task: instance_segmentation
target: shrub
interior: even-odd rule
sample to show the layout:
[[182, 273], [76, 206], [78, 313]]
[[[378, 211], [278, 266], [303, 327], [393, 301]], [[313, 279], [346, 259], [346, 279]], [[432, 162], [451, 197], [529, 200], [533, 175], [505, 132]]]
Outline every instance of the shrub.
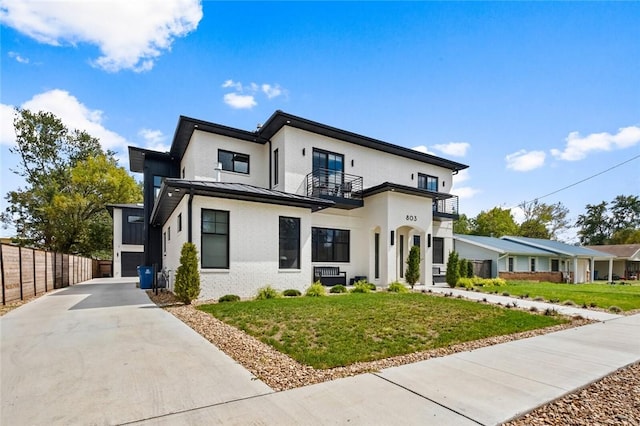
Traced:
[[294, 297], [301, 296], [301, 292], [299, 290], [295, 289], [287, 289], [283, 291], [283, 296], [288, 297]]
[[577, 304], [571, 300], [565, 300], [562, 304], [566, 306], [574, 306]]
[[335, 294], [345, 293], [347, 292], [347, 288], [343, 285], [339, 284], [339, 285], [332, 286], [330, 289], [330, 293]]
[[503, 292], [502, 295], [503, 296], [509, 297], [510, 295], [511, 294], [507, 292]]
[[552, 308], [546, 308], [544, 312], [544, 315], [547, 316], [556, 316], [558, 315], [558, 311], [556, 309]]
[[597, 307], [597, 303], [593, 302], [592, 302], [588, 305], [593, 308]]
[[610, 306], [609, 309], [609, 311], [614, 313], [618, 313], [622, 312], [622, 309], [620, 307], [616, 306]]
[[280, 295], [277, 290], [276, 290], [269, 285], [266, 286], [259, 289], [255, 299], [256, 300], [274, 299], [280, 297]]
[[228, 294], [219, 298], [218, 301], [219, 303], [228, 302], [235, 302], [240, 301], [240, 297], [238, 295], [232, 294]]
[[406, 261], [407, 265], [407, 268], [405, 272], [405, 278], [407, 282], [413, 290], [415, 284], [419, 281], [420, 275], [420, 251], [419, 246], [415, 245], [411, 247], [408, 257]]
[[410, 291], [401, 283], [397, 282], [392, 282], [387, 289], [387, 291], [391, 292], [400, 293], [406, 293]]
[[482, 287], [489, 288], [493, 287], [506, 286], [506, 281], [500, 278], [486, 279], [475, 276], [471, 278], [466, 277], [458, 279], [457, 285], [461, 287], [465, 287], [467, 289], [472, 289], [475, 287]]
[[538, 312], [538, 308], [534, 306], [531, 306], [529, 309], [530, 312]]
[[469, 278], [473, 278], [474, 276], [474, 265], [472, 261], [467, 260], [466, 267], [466, 277]]
[[321, 297], [326, 295], [326, 292], [324, 287], [319, 281], [315, 281], [307, 290], [306, 289], [305, 296], [312, 297]]
[[541, 296], [537, 296], [532, 300], [540, 302], [544, 302], [545, 300], [545, 298]]
[[447, 263], [446, 280], [447, 284], [451, 287], [455, 287], [459, 279], [460, 279], [459, 268], [458, 264], [459, 260], [457, 252], [453, 251], [449, 254]]
[[174, 292], [178, 300], [186, 304], [190, 304], [192, 300], [196, 299], [200, 293], [200, 275], [199, 271], [197, 249], [195, 244], [187, 242], [182, 245], [180, 260], [180, 265], [177, 269], [175, 279]]
[[373, 290], [372, 288], [372, 284], [371, 284], [364, 280], [361, 280], [354, 283], [354, 287], [349, 291], [352, 293], [369, 293], [373, 291], [375, 291], [375, 285], [373, 285]]

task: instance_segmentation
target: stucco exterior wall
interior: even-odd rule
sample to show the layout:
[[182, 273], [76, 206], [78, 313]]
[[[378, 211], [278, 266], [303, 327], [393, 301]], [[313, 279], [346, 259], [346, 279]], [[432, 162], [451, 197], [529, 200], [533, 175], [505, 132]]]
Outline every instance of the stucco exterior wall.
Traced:
[[181, 162], [181, 174], [184, 167], [185, 179], [194, 180], [215, 180], [215, 170], [218, 160], [218, 149], [249, 155], [249, 174], [239, 173], [221, 170], [221, 181], [249, 184], [260, 187], [268, 188], [269, 178], [269, 157], [268, 144], [262, 144], [239, 140], [224, 136], [195, 130]]

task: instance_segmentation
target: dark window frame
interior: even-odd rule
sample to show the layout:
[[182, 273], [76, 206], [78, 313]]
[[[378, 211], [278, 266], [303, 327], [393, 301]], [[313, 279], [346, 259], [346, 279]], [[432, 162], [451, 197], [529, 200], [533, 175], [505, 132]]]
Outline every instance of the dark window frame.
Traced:
[[432, 264], [444, 264], [444, 238], [438, 237], [432, 237]]
[[[229, 269], [230, 261], [230, 212], [225, 210], [207, 209], [201, 209], [201, 267], [204, 269]], [[212, 264], [208, 263], [207, 253], [205, 253], [205, 238], [211, 236], [224, 236], [226, 248], [225, 259], [227, 261], [222, 264]], [[215, 231], [213, 232], [205, 231], [205, 222], [209, 223], [213, 223], [216, 230], [218, 224], [226, 224], [226, 232], [219, 232]], [[205, 214], [213, 213], [214, 217], [214, 221], [208, 220], [205, 221]], [[226, 222], [221, 221], [217, 221], [218, 214], [226, 217]]]
[[[226, 150], [218, 149], [218, 161], [222, 166], [222, 170], [237, 173], [246, 174], [250, 174], [250, 155]], [[230, 165], [229, 169], [229, 161], [222, 161], [221, 154], [231, 154]], [[246, 158], [246, 171], [237, 168], [237, 164], [245, 164], [242, 160]]]
[[[325, 262], [346, 263], [350, 263], [350, 230], [318, 227], [312, 227], [312, 262]], [[325, 257], [320, 255], [329, 252], [329, 256]], [[336, 241], [336, 238], [340, 240], [344, 238], [347, 241]], [[339, 256], [346, 253], [346, 258]], [[322, 235], [325, 240], [319, 240]], [[338, 250], [341, 246], [344, 250]], [[323, 247], [321, 248], [321, 243]]]
[[508, 272], [514, 272], [515, 270], [515, 259], [513, 256], [509, 256], [507, 260], [507, 268]]
[[418, 188], [433, 192], [438, 192], [438, 187], [439, 181], [438, 177], [421, 173], [418, 173]]
[[[301, 220], [297, 217], [279, 216], [279, 265], [279, 269], [300, 269], [300, 264], [301, 250], [300, 246], [301, 236]], [[294, 233], [289, 235], [283, 234], [283, 230], [286, 230], [287, 225], [285, 222], [295, 223], [295, 225], [292, 229]], [[293, 245], [294, 247], [295, 257], [292, 263], [287, 255], [291, 253]]]
[[[560, 259], [551, 259], [550, 263], [551, 271], [554, 272], [559, 272], [560, 270]], [[554, 263], [555, 261], [555, 265], [554, 267]]]
[[179, 213], [177, 217], [177, 231], [179, 234], [182, 230], [182, 213]]
[[277, 186], [279, 183], [279, 150], [276, 148], [273, 153], [274, 155], [273, 159], [274, 163], [274, 186]]

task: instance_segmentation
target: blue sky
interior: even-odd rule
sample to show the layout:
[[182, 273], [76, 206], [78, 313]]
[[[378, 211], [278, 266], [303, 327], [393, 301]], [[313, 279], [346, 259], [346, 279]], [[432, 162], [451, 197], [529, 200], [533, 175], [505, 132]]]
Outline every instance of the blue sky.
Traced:
[[[496, 206], [511, 207], [557, 190], [631, 159], [610, 171], [539, 201], [550, 203], [563, 202], [574, 221], [586, 205], [611, 200], [617, 195], [640, 194], [640, 2], [575, 3], [389, 2], [198, 2], [193, 0], [82, 2], [1, 0], [0, 141], [2, 196], [21, 184], [9, 170], [18, 160], [7, 151], [16, 139], [11, 127], [13, 106], [53, 111], [71, 128], [81, 128], [100, 138], [104, 147], [117, 151], [122, 165], [128, 168], [127, 145], [167, 150], [180, 114], [251, 131], [278, 109], [319, 122], [468, 164], [470, 168], [456, 178], [453, 192], [460, 196], [460, 209], [470, 217]], [[0, 235], [11, 235], [10, 229], [0, 231]]]

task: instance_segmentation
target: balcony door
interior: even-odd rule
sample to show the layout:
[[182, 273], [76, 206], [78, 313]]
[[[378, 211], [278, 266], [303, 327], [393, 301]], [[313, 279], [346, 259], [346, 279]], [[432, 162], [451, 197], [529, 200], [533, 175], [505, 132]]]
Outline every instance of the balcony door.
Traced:
[[328, 191], [337, 191], [343, 183], [344, 161], [344, 155], [313, 148], [313, 176], [318, 179], [318, 183]]

